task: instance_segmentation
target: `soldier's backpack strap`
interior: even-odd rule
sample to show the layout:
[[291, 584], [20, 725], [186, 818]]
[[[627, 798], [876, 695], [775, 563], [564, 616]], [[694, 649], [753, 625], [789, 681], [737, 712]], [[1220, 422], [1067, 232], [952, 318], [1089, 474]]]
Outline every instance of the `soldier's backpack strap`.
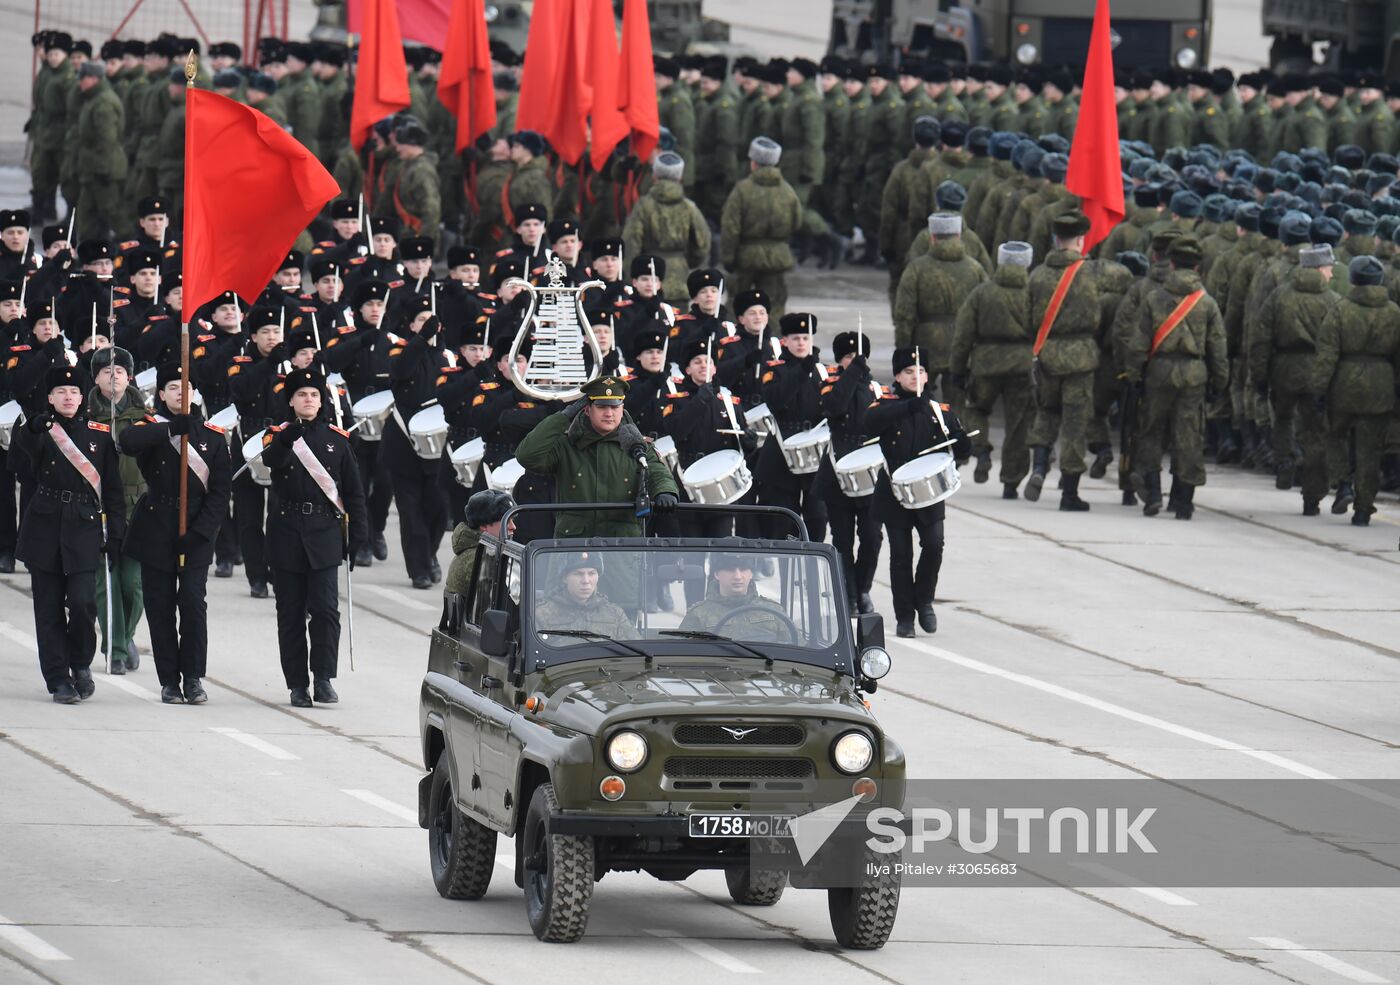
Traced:
[[1043, 348], [1075, 277], [1084, 264], [1085, 260], [1078, 260], [1065, 269], [1050, 300], [1036, 336], [1033, 347], [1033, 356], [1038, 356]]
[[1165, 340], [1189, 314], [1206, 293], [1204, 289], [1199, 289], [1183, 298], [1154, 333], [1148, 358], [1149, 360], [1153, 358], [1161, 345]]

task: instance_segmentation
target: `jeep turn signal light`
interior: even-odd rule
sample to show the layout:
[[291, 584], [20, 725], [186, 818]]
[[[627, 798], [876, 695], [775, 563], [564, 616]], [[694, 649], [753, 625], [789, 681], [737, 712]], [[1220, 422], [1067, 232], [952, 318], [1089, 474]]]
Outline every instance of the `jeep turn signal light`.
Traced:
[[865, 777], [854, 782], [852, 788], [852, 795], [861, 797], [862, 802], [869, 802], [874, 799], [878, 791], [877, 785], [873, 779]]
[[543, 696], [536, 694], [529, 697], [525, 702], [525, 707], [528, 712], [533, 713], [537, 713], [542, 710], [545, 704]]
[[605, 800], [616, 801], [622, 798], [625, 793], [625, 782], [621, 777], [614, 775], [603, 778], [600, 784], [600, 793]]

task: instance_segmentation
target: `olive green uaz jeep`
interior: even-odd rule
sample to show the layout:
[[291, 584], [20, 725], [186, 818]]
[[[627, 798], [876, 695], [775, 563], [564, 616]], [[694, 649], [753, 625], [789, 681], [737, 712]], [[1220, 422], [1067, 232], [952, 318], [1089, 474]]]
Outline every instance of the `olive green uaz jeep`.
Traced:
[[[903, 805], [904, 753], [880, 728], [863, 697], [890, 668], [879, 615], [850, 618], [840, 559], [833, 546], [797, 540], [627, 538], [534, 541], [526, 545], [484, 536], [467, 596], [448, 596], [441, 624], [433, 633], [419, 716], [426, 775], [419, 787], [419, 823], [428, 830], [432, 878], [444, 898], [477, 899], [485, 894], [496, 864], [497, 833], [515, 838], [515, 883], [524, 889], [529, 923], [541, 941], [575, 941], [584, 934], [593, 884], [609, 871], [645, 871], [663, 880], [680, 880], [701, 869], [723, 869], [732, 899], [741, 904], [772, 905], [787, 885], [814, 886], [799, 866], [763, 869], [750, 863], [753, 846], [791, 843], [790, 819], [854, 795], [861, 797], [849, 824], [876, 807]], [[853, 882], [828, 890], [834, 936], [847, 948], [880, 948], [893, 928], [900, 878], [885, 867], [873, 876], [852, 857]], [[658, 586], [684, 585], [685, 605], [658, 606]]]

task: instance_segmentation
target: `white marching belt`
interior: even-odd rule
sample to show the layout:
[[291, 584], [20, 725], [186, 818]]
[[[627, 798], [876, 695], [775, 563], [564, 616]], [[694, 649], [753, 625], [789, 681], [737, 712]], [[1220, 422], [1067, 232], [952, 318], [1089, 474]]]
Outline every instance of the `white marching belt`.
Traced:
[[515, 458], [511, 458], [497, 468], [491, 470], [488, 466], [487, 483], [489, 489], [509, 493], [513, 493], [515, 485], [525, 474], [525, 469]]
[[885, 471], [887, 466], [882, 449], [876, 444], [857, 449], [836, 460], [833, 465], [836, 480], [839, 487], [846, 496], [856, 498], [868, 496], [874, 493], [877, 487], [880, 474]]
[[446, 446], [448, 429], [443, 408], [439, 404], [426, 408], [413, 415], [409, 422], [408, 436], [418, 456], [426, 460], [439, 460]]
[[954, 456], [947, 452], [937, 452], [911, 460], [900, 467], [891, 475], [891, 490], [897, 502], [906, 509], [922, 509], [946, 500], [960, 489], [961, 483]]
[[474, 484], [485, 454], [485, 441], [480, 438], [474, 438], [452, 450], [450, 460], [455, 473], [456, 481], [469, 490]]
[[770, 434], [774, 435], [781, 439], [778, 429], [776, 419], [766, 403], [761, 403], [744, 412], [744, 419], [748, 427], [756, 433], [758, 446], [760, 449]]
[[25, 418], [21, 405], [16, 400], [11, 400], [0, 406], [0, 449], [6, 450], [10, 448], [13, 433], [15, 428], [22, 424]]
[[681, 480], [692, 501], [703, 504], [730, 505], [743, 496], [752, 488], [753, 479], [741, 452], [731, 449], [726, 449], [703, 456], [683, 471]]
[[271, 469], [264, 462], [262, 458], [263, 446], [263, 438], [267, 429], [262, 429], [245, 441], [242, 447], [242, 455], [248, 467], [249, 474], [255, 483], [262, 486], [271, 486]]
[[392, 391], [386, 390], [367, 395], [354, 402], [352, 409], [352, 415], [358, 425], [357, 433], [366, 441], [382, 441], [386, 423], [394, 408], [394, 399]]
[[790, 472], [796, 475], [810, 474], [816, 472], [830, 445], [830, 429], [827, 421], [823, 421], [816, 426], [782, 440], [781, 450]]
[[679, 469], [679, 455], [673, 436], [667, 435], [659, 438], [653, 443], [653, 448], [657, 455], [670, 471], [675, 472]]

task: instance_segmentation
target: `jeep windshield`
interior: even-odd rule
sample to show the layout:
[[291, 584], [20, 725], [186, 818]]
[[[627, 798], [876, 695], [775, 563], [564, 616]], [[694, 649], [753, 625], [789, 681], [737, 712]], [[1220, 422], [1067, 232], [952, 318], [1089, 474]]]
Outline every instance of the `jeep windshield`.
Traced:
[[839, 662], [833, 652], [843, 635], [842, 600], [836, 597], [831, 561], [824, 553], [765, 552], [749, 548], [684, 547], [671, 543], [661, 547], [546, 548], [527, 554], [529, 598], [521, 600], [525, 623], [542, 646], [537, 655], [548, 663], [579, 659], [605, 653], [623, 656], [640, 651], [656, 656], [701, 655], [726, 657], [731, 664], [788, 658], [830, 667]]

